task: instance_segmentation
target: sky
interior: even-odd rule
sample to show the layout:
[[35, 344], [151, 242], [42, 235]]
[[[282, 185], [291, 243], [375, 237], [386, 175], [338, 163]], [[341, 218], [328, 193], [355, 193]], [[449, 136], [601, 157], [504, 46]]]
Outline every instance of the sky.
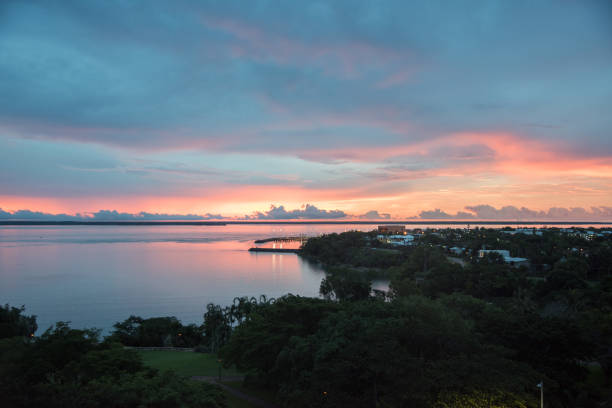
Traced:
[[256, 219], [569, 218], [612, 220], [612, 4], [608, 1], [359, 1], [61, 1], [0, 1], [0, 218], [85, 218], [198, 219], [243, 218]]

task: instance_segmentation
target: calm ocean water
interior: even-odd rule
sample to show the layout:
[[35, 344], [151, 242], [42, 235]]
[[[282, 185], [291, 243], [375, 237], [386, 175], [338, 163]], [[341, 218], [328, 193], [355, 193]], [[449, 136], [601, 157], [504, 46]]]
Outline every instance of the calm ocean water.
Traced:
[[27, 313], [38, 315], [39, 333], [58, 320], [71, 321], [74, 328], [93, 327], [109, 330], [115, 322], [123, 320], [133, 314], [144, 317], [161, 316], [175, 316], [185, 323], [201, 323], [205, 305], [210, 302], [227, 305], [237, 296], [260, 296], [275, 297], [289, 293], [316, 297], [324, 271], [293, 254], [252, 253], [247, 251], [255, 239], [303, 234], [309, 236], [349, 230], [372, 230], [374, 225], [312, 225], [153, 226], [0, 226], [0, 303], [8, 303], [14, 306], [25, 305]]
[[147, 317], [158, 316], [175, 316], [187, 323], [201, 323], [205, 305], [210, 302], [229, 305], [236, 296], [258, 296], [262, 294], [274, 297], [290, 293], [316, 297], [324, 271], [293, 254], [252, 253], [247, 251], [255, 239], [299, 234], [316, 235], [321, 233], [354, 229], [348, 226], [303, 225], [299, 226], [247, 225], [226, 226], [90, 226], [0, 227], [0, 302], [26, 306], [27, 312], [38, 316], [39, 332], [58, 320], [71, 321], [74, 328], [95, 327], [109, 330], [114, 322], [126, 319], [131, 314]]

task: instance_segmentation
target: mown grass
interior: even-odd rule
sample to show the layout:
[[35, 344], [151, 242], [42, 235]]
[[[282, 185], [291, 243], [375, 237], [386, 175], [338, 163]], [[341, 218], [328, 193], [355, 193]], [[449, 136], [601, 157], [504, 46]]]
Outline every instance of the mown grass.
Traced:
[[[172, 370], [181, 376], [187, 377], [196, 376], [212, 376], [217, 377], [219, 373], [218, 369], [219, 365], [216, 354], [174, 351], [147, 351], [139, 350], [138, 352], [141, 356], [145, 365], [155, 368], [161, 371]], [[254, 405], [245, 400], [233, 395], [226, 391], [227, 404], [228, 408], [254, 408]], [[245, 393], [263, 399], [257, 391], [250, 389], [242, 388], [242, 381], [224, 382], [224, 383]], [[222, 368], [222, 378], [226, 376], [239, 376], [244, 374], [234, 369], [230, 369]]]
[[[215, 354], [175, 351], [147, 351], [139, 350], [138, 353], [142, 356], [144, 364], [162, 371], [171, 370], [175, 371], [178, 375], [186, 377], [197, 376], [218, 376], [219, 372], [219, 363]], [[242, 373], [233, 368], [222, 368], [222, 376], [240, 376]]]

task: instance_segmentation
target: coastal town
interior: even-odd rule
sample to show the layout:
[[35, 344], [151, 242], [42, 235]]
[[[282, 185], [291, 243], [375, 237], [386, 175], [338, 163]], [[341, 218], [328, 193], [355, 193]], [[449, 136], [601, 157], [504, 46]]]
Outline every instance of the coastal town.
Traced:
[[[554, 237], [567, 245], [554, 248], [556, 255], [561, 256], [553, 260], [558, 260], [568, 256], [576, 255], [588, 258], [590, 254], [587, 248], [591, 242], [610, 242], [612, 235], [612, 229], [578, 228], [560, 228], [550, 227], [518, 228], [506, 227], [501, 229], [469, 228], [456, 228], [408, 229], [403, 225], [380, 225], [376, 231], [376, 237], [378, 241], [391, 246], [414, 246], [424, 242], [433, 245], [437, 245], [452, 255], [467, 260], [482, 259], [491, 256], [499, 256], [506, 263], [515, 267], [532, 267], [537, 270], [551, 268], [549, 263], [532, 263], [529, 258], [517, 255], [524, 254], [528, 251], [517, 247], [517, 242], [523, 242], [527, 244], [535, 240]], [[481, 243], [480, 249], [474, 246], [475, 241]]]

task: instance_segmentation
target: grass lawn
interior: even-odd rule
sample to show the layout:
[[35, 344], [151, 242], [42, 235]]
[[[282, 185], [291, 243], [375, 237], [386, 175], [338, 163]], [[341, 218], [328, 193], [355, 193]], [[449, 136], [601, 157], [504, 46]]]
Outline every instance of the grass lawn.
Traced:
[[[218, 376], [218, 367], [217, 356], [214, 354], [187, 352], [175, 351], [146, 351], [138, 350], [137, 352], [142, 356], [144, 364], [162, 371], [167, 370], [173, 370], [179, 375], [187, 377], [196, 376]], [[227, 392], [225, 392], [227, 398], [228, 408], [254, 408], [252, 404]], [[227, 382], [223, 381], [228, 385], [239, 390], [262, 399], [271, 400], [260, 393], [251, 389], [246, 389], [242, 387], [241, 381]], [[228, 369], [222, 368], [222, 376], [238, 376], [244, 374], [234, 369]]]
[[[218, 376], [218, 369], [219, 365], [216, 354], [175, 351], [145, 351], [139, 350], [138, 353], [142, 356], [144, 364], [162, 371], [169, 370], [173, 370], [179, 375], [187, 377], [196, 376]], [[243, 374], [232, 368], [228, 369], [222, 368], [222, 376], [238, 376]]]

